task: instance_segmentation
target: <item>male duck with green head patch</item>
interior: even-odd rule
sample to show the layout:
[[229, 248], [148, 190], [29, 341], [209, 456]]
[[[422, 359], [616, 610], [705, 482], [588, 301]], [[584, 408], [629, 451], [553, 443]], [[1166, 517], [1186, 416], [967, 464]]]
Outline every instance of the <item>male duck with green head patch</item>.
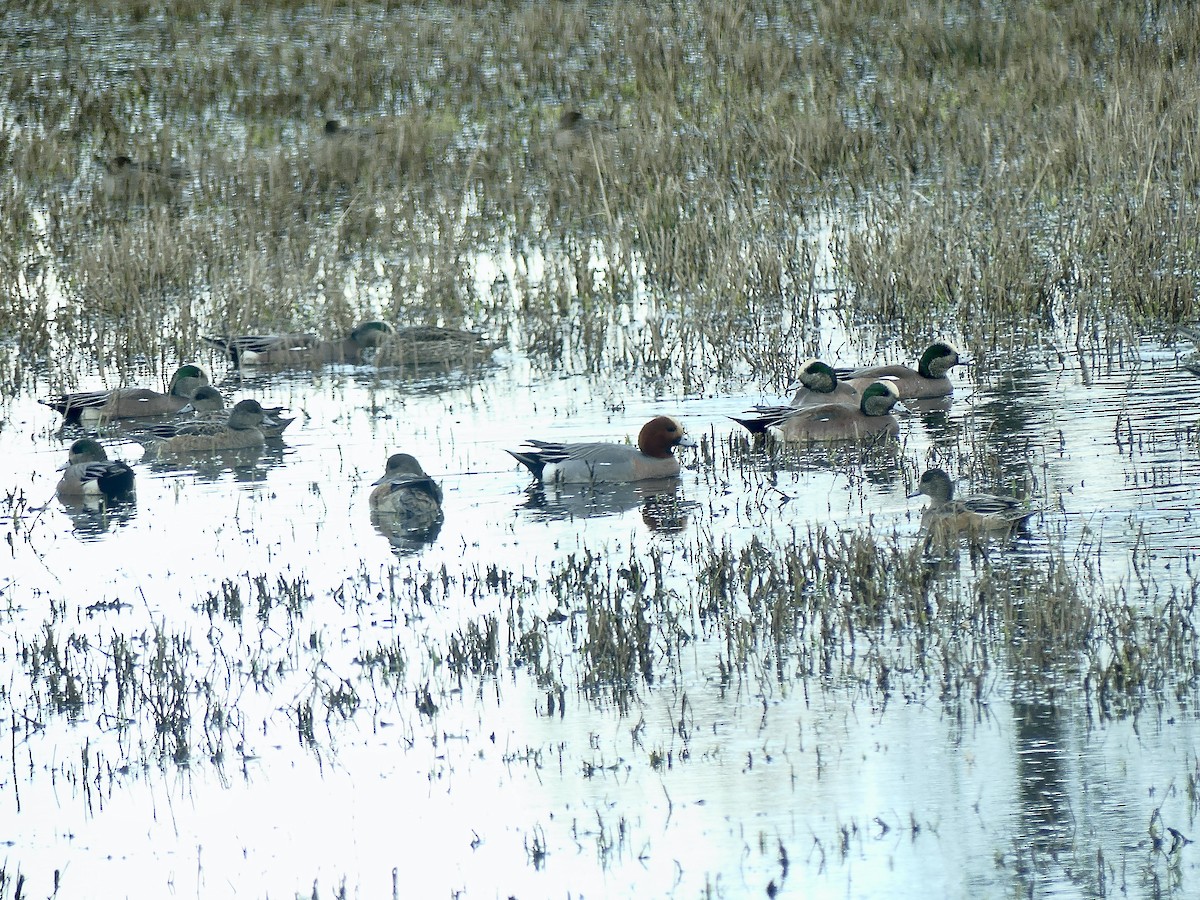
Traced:
[[899, 421], [891, 411], [899, 399], [895, 386], [889, 382], [883, 380], [870, 383], [860, 396], [858, 407], [854, 408], [836, 402], [804, 407], [779, 407], [764, 411], [755, 421], [755, 428], [761, 431], [773, 427], [784, 441], [801, 443], [845, 443], [871, 441], [895, 437], [899, 431]]
[[89, 500], [93, 499], [120, 500], [130, 496], [134, 488], [134, 473], [131, 467], [122, 461], [109, 459], [103, 445], [91, 438], [82, 438], [71, 445], [68, 454], [68, 461], [61, 469], [62, 475], [55, 490], [61, 498], [67, 500]]
[[181, 367], [174, 373], [166, 394], [143, 388], [122, 388], [111, 390], [67, 393], [52, 399], [38, 401], [64, 414], [64, 425], [78, 424], [92, 426], [113, 419], [135, 418], [176, 414], [189, 405], [191, 399], [200, 388], [209, 385], [209, 379], [203, 368], [189, 363]]
[[839, 380], [834, 369], [822, 361], [813, 357], [801, 365], [797, 380], [787, 388], [789, 393], [794, 392], [789, 406], [756, 406], [742, 414], [731, 418], [754, 434], [764, 433], [772, 424], [777, 424], [797, 409], [831, 404], [848, 406], [852, 409], [858, 408], [861, 401], [860, 391]]
[[953, 392], [953, 386], [947, 374], [951, 368], [962, 361], [957, 350], [947, 342], [937, 341], [929, 346], [921, 356], [916, 369], [903, 365], [888, 365], [863, 368], [840, 374], [840, 380], [861, 392], [874, 381], [885, 380], [895, 385], [900, 400], [930, 399], [948, 396]]

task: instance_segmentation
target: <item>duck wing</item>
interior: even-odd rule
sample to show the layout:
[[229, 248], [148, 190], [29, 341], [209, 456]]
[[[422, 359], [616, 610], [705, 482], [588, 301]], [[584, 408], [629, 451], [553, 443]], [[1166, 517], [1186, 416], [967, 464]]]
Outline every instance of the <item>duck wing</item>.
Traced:
[[223, 336], [205, 336], [201, 340], [224, 351], [235, 365], [244, 354], [260, 355], [269, 353], [293, 351], [300, 352], [309, 351], [318, 346], [320, 340], [315, 334]]
[[103, 407], [114, 393], [110, 390], [100, 390], [102, 391], [80, 392], [64, 394], [54, 398], [40, 399], [38, 402], [59, 412], [71, 420], [77, 420], [79, 411], [86, 408], [96, 408]]
[[770, 427], [777, 426], [800, 412], [801, 408], [790, 406], [756, 406], [738, 416], [730, 416], [729, 418], [741, 425], [753, 434], [765, 433]]
[[440, 504], [442, 500], [442, 490], [432, 477], [419, 475], [397, 475], [379, 480], [376, 484], [387, 484], [392, 493], [402, 490], [412, 490], [425, 495]]
[[103, 493], [110, 496], [126, 493], [132, 490], [134, 481], [134, 473], [131, 467], [123, 462], [114, 460], [84, 464], [80, 477], [81, 482], [95, 481]]

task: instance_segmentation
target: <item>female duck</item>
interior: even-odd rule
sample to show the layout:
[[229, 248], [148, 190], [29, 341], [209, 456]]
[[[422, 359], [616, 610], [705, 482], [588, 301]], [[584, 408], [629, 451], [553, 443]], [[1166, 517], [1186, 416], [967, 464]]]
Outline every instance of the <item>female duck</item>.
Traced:
[[154, 162], [138, 162], [125, 155], [119, 155], [112, 159], [101, 161], [105, 171], [101, 184], [102, 191], [107, 199], [119, 202], [164, 202], [177, 198], [189, 174], [181, 165], [173, 163], [165, 168]]
[[427, 531], [443, 521], [441, 487], [425, 472], [413, 456], [403, 453], [397, 453], [388, 458], [384, 475], [373, 483], [374, 487], [369, 496], [369, 504], [373, 513], [394, 517], [395, 524], [401, 525], [407, 531]]
[[780, 408], [778, 416], [766, 423], [776, 427], [784, 440], [796, 442], [824, 443], [866, 441], [884, 437], [896, 437], [900, 425], [891, 411], [899, 398], [895, 386], [885, 381], [878, 381], [871, 384], [862, 392], [857, 409], [834, 403], [797, 409], [792, 407]]
[[[166, 439], [179, 435], [182, 428], [199, 424], [220, 426], [227, 423], [229, 412], [225, 407], [224, 397], [212, 386], [203, 386], [195, 393], [190, 404], [195, 413], [189, 417], [182, 416], [176, 421], [131, 430], [136, 438], [136, 432], [149, 436]], [[264, 417], [260, 429], [267, 440], [280, 439], [286, 429], [295, 419], [281, 416], [284, 406], [263, 407]]]
[[954, 388], [946, 373], [961, 361], [957, 350], [948, 343], [939, 341], [932, 344], [924, 351], [915, 370], [905, 365], [889, 365], [863, 368], [843, 374], [841, 380], [860, 391], [875, 380], [886, 380], [894, 384], [901, 400], [938, 398], [950, 395]]
[[173, 435], [164, 439], [152, 438], [145, 440], [148, 452], [161, 456], [179, 454], [250, 449], [263, 446], [264, 440], [262, 425], [265, 412], [257, 400], [247, 399], [236, 404], [224, 422], [199, 422], [175, 426]]
[[370, 321], [359, 325], [345, 337], [336, 341], [322, 340], [312, 334], [254, 335], [234, 337], [203, 337], [204, 341], [223, 350], [234, 367], [246, 365], [284, 366], [295, 365], [319, 365], [327, 363], [341, 363], [358, 364], [362, 362], [364, 351], [377, 347], [395, 331], [391, 326], [381, 321]]
[[764, 433], [770, 425], [777, 423], [796, 409], [831, 404], [843, 405], [853, 409], [859, 407], [861, 400], [859, 390], [839, 380], [833, 367], [815, 358], [807, 361], [802, 365], [796, 382], [788, 387], [789, 392], [796, 391], [789, 406], [756, 406], [739, 417], [730, 417], [754, 434]]
[[570, 152], [582, 147], [587, 147], [601, 126], [597, 121], [587, 118], [577, 110], [571, 109], [562, 112], [555, 129], [553, 139], [553, 145], [556, 151], [563, 152]]
[[104, 447], [94, 439], [84, 438], [74, 442], [69, 449], [67, 464], [61, 467], [62, 475], [56, 489], [60, 497], [71, 499], [85, 499], [102, 498], [110, 500], [121, 499], [131, 493], [134, 487], [134, 471], [123, 461], [109, 460]]
[[518, 451], [506, 451], [529, 469], [539, 481], [563, 484], [609, 482], [634, 482], [649, 479], [674, 477], [680, 473], [680, 464], [673, 454], [674, 448], [694, 446], [681, 423], [671, 416], [658, 416], [645, 424], [640, 431], [636, 447], [623, 444], [596, 442], [566, 444], [528, 439], [528, 447]]
[[955, 498], [953, 484], [948, 474], [938, 467], [922, 473], [917, 492], [909, 496], [915, 498], [926, 494], [932, 501], [923, 512], [923, 523], [927, 530], [954, 533], [961, 531], [1003, 533], [1011, 531], [1040, 510], [1025, 507], [1015, 498], [984, 494]]
[[375, 356], [375, 364], [380, 367], [397, 366], [403, 367], [424, 366], [466, 366], [486, 360], [498, 345], [477, 332], [436, 326], [412, 326], [395, 330], [379, 346]]
[[200, 388], [210, 384], [206, 372], [198, 366], [189, 364], [181, 367], [174, 373], [166, 394], [143, 388], [126, 388], [102, 391], [68, 393], [53, 399], [38, 401], [64, 414], [64, 425], [79, 424], [90, 426], [113, 419], [177, 414], [186, 407]]

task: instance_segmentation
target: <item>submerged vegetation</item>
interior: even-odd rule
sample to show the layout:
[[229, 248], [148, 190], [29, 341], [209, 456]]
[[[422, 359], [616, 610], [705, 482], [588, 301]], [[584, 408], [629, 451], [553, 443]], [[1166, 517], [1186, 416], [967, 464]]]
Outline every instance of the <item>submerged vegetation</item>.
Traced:
[[[33, 486], [5, 487], [0, 531], [11, 559], [40, 570], [35, 589], [0, 570], [2, 697], [12, 714], [7, 773], [72, 789], [92, 817], [139, 784], [173, 776], [266, 779], [257, 762], [287, 744], [332, 774], [347, 746], [367, 734], [436, 785], [467, 777], [466, 757], [500, 759], [507, 773], [558, 774], [604, 788], [659, 776], [668, 819], [685, 816], [668, 771], [773, 772], [759, 792], [805, 805], [841, 746], [794, 710], [937, 708], [962, 731], [984, 724], [1002, 699], [1022, 718], [1020, 740], [1041, 741], [1044, 719], [1071, 720], [1072, 735], [1126, 721], [1167, 726], [1197, 709], [1199, 556], [1130, 513], [1116, 555], [1095, 510], [1074, 508], [1050, 469], [1074, 465], [1041, 373], [1079, 369], [1082, 382], [1137, 366], [1137, 340], [1165, 341], [1196, 320], [1200, 269], [1200, 24], [1189, 4], [786, 2], [369, 4], [103, 1], [92, 4], [8, 3], [0, 18], [0, 436], [28, 424], [9, 411], [33, 394], [160, 380], [188, 360], [230, 373], [204, 336], [299, 332], [337, 341], [362, 322], [465, 328], [527, 367], [532, 385], [576, 375], [595, 388], [585, 402], [614, 415], [635, 397], [714, 398], [733, 387], [785, 385], [811, 354], [848, 364], [912, 356], [934, 338], [953, 340], [972, 361], [973, 406], [912, 405], [902, 441], [821, 449], [707, 433], [685, 473], [700, 492], [603, 500], [557, 515], [545, 495], [528, 491], [518, 512], [572, 521], [621, 512], [650, 535], [612, 540], [585, 529], [525, 533], [474, 493], [466, 471], [445, 495], [447, 544], [456, 519], [502, 535], [486, 557], [469, 535], [437, 559], [398, 537], [387, 569], [375, 568], [339, 516], [363, 480], [343, 443], [313, 444], [339, 482], [287, 482], [285, 453], [236, 470], [236, 485], [305, 494], [281, 526], [248, 490], [224, 519], [193, 527], [170, 551], [211, 566], [157, 581], [113, 569], [82, 589]], [[1108, 843], [1088, 827], [995, 851], [997, 894], [1032, 894], [1049, 872], [1086, 893], [1188, 894], [1181, 831], [1157, 809]], [[898, 494], [934, 465], [1013, 492], [1037, 512], [1029, 531], [990, 540], [929, 540], [910, 512], [874, 516], [870, 498]], [[732, 839], [769, 896], [801, 865], [824, 877], [827, 856], [849, 866], [893, 828], [914, 844], [938, 827], [911, 810], [887, 808], [887, 821], [804, 820], [802, 849], [768, 828]], [[1192, 478], [1197, 425], [1155, 422], [1123, 394], [1099, 442], [1115, 443], [1130, 493]], [[564, 845], [594, 845], [600, 868], [652, 857], [606, 794], [568, 824], [520, 810], [528, 867], [541, 873]], [[380, 443], [419, 435], [465, 446], [409, 412], [382, 367], [373, 372], [369, 438]], [[839, 493], [820, 522], [781, 515], [805, 485], [835, 472]], [[107, 539], [140, 512], [75, 514], [80, 539]], [[552, 731], [519, 740], [492, 725], [516, 709]], [[0, 896], [23, 896], [30, 866], [0, 865]], [[1168, 788], [1196, 816], [1200, 767]], [[367, 416], [342, 408], [336, 434], [350, 434]], [[322, 556], [290, 557], [309, 527]], [[500, 390], [464, 404], [514, 404]], [[1037, 383], [1028, 404], [1007, 399]]]

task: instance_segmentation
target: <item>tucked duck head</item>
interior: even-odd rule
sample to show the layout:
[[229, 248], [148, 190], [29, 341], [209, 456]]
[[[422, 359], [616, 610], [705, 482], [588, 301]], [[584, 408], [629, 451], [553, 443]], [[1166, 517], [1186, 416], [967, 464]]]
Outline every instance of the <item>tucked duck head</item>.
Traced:
[[642, 428], [639, 434], [637, 444], [640, 451], [647, 456], [658, 458], [667, 458], [671, 456], [673, 448], [677, 446], [694, 446], [682, 425], [676, 418], [668, 416], [658, 416], [647, 422]]
[[196, 390], [191, 399], [190, 404], [197, 412], [213, 412], [222, 410], [224, 406], [224, 399], [218, 390], [209, 385], [204, 385]]
[[860, 402], [860, 411], [867, 416], [882, 416], [888, 414], [899, 400], [899, 393], [896, 387], [889, 381], [874, 381], [863, 391]]
[[[827, 364], [814, 358], [806, 361], [800, 368], [797, 381], [798, 385], [818, 393], [831, 393], [836, 389], [838, 382], [834, 369]], [[798, 388], [789, 388], [789, 392]]]
[[421, 477], [428, 477], [417, 460], [412, 455], [405, 453], [395, 453], [387, 459], [385, 475], [373, 484], [378, 485], [397, 476], [407, 475]]
[[90, 438], [82, 438], [74, 442], [68, 450], [68, 465], [74, 465], [82, 463], [103, 462], [109, 460], [106, 451], [98, 441]]
[[960, 363], [960, 356], [956, 349], [948, 343], [939, 341], [932, 344], [923, 352], [918, 364], [918, 371], [923, 377], [936, 379], [944, 377], [950, 368]]
[[577, 110], [572, 109], [564, 111], [559, 118], [558, 128], [563, 130], [576, 129], [582, 126], [585, 120], [583, 115]]
[[262, 424], [265, 412], [260, 403], [253, 399], [245, 399], [236, 404], [230, 414], [227, 427], [234, 430], [241, 430], [257, 428]]
[[350, 340], [355, 344], [361, 347], [376, 347], [383, 343], [394, 331], [393, 326], [381, 321], [368, 321], [357, 326], [350, 334]]
[[211, 384], [208, 375], [201, 367], [193, 364], [187, 364], [177, 369], [169, 382], [168, 393], [177, 396], [191, 398], [199, 388]]

